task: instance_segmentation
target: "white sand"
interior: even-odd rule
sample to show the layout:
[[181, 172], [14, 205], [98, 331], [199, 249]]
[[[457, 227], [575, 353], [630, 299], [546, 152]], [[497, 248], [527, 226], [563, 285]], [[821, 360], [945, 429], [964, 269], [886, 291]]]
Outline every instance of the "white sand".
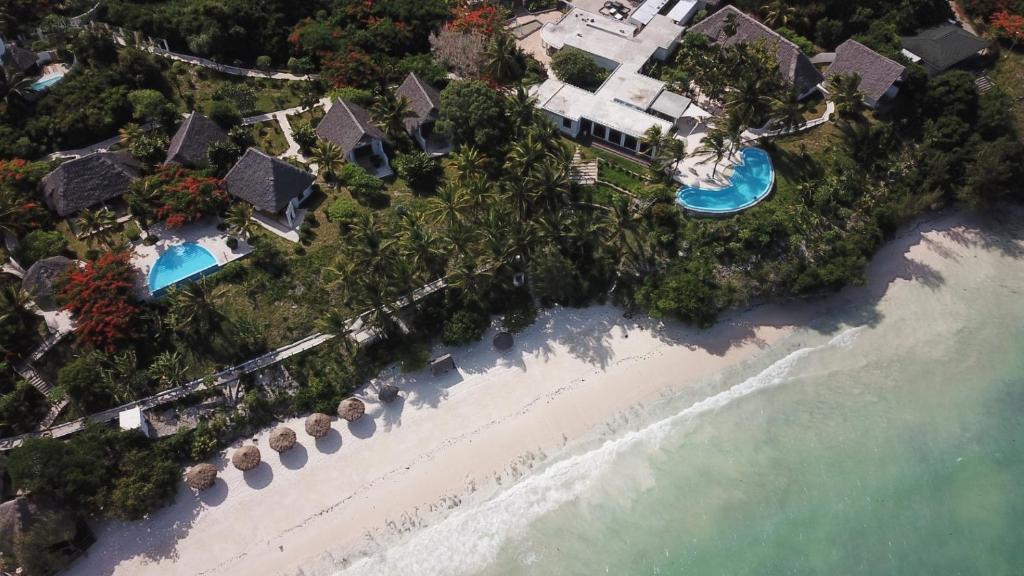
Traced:
[[[256, 437], [265, 463], [244, 475], [227, 464], [230, 449], [214, 462], [222, 472], [216, 486], [196, 497], [183, 486], [174, 505], [139, 523], [111, 523], [99, 530], [97, 543], [68, 573], [93, 576], [106, 575], [288, 574], [317, 562], [325, 552], [354, 551], [433, 519], [479, 487], [513, 480], [538, 462], [629, 412], [640, 410], [667, 395], [678, 394], [699, 380], [754, 355], [798, 327], [827, 317], [827, 312], [853, 304], [872, 310], [893, 282], [927, 282], [933, 265], [943, 267], [943, 273], [972, 273], [962, 257], [993, 249], [956, 225], [964, 217], [948, 215], [920, 225], [886, 247], [871, 265], [869, 284], [821, 302], [762, 307], [732, 315], [707, 332], [623, 317], [619, 309], [604, 307], [549, 312], [517, 339], [515, 349], [502, 355], [492, 350], [489, 337], [479, 344], [451, 351], [459, 367], [458, 373], [435, 379], [427, 373], [381, 377], [403, 388], [403, 399], [388, 407], [377, 404], [373, 382], [362, 395], [368, 406], [367, 416], [355, 425], [335, 421], [333, 435], [316, 442], [304, 433], [301, 418], [287, 423], [298, 433], [299, 446], [282, 456], [269, 449], [265, 432]], [[953, 253], [959, 263], [952, 269], [944, 263]], [[857, 321], [844, 312], [843, 321]]]

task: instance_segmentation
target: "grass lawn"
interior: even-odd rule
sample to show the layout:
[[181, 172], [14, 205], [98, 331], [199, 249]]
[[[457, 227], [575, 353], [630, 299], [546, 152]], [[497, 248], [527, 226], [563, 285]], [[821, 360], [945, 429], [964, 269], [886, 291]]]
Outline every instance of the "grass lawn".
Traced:
[[995, 84], [1013, 97], [1016, 101], [1014, 112], [1018, 134], [1024, 140], [1024, 81], [1024, 54], [1019, 47], [1014, 53], [1004, 48], [1003, 52], [991, 75]]
[[607, 151], [594, 147], [585, 146], [575, 141], [568, 141], [574, 146], [578, 146], [583, 159], [588, 160], [596, 158], [600, 160], [599, 165], [599, 179], [634, 193], [641, 194], [649, 184], [647, 180], [641, 177], [646, 170], [644, 166]]
[[288, 149], [288, 143], [282, 130], [276, 119], [251, 125], [249, 128], [255, 142], [255, 146], [266, 153], [275, 156], [282, 154]]
[[288, 120], [293, 128], [302, 123], [307, 122], [312, 126], [315, 127], [325, 115], [325, 110], [321, 107], [317, 106], [298, 114], [293, 114], [288, 116]]
[[[255, 110], [252, 114], [265, 113], [297, 106], [301, 103], [303, 83], [298, 82], [242, 77], [224, 74], [205, 68], [178, 63], [182, 65], [167, 68], [166, 73], [173, 99], [181, 112], [188, 112], [195, 109], [203, 110], [212, 101], [217, 90], [223, 86], [234, 84], [242, 84], [252, 87], [256, 95]], [[182, 72], [177, 75], [174, 70]]]
[[[68, 249], [75, 254], [78, 259], [84, 259], [88, 251], [93, 250], [103, 251], [102, 246], [97, 243], [90, 245], [84, 238], [80, 239], [72, 232], [67, 221], [62, 219], [56, 226], [56, 230], [63, 234], [68, 243]], [[115, 226], [115, 232], [111, 239], [111, 244], [115, 246], [122, 245], [129, 242], [133, 236], [138, 239], [139, 227], [133, 219]]]

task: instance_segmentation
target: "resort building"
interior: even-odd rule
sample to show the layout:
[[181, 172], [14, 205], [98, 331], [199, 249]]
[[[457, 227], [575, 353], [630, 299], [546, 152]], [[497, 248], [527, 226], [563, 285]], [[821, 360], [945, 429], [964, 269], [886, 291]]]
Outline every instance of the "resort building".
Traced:
[[57, 294], [58, 286], [61, 280], [74, 266], [74, 261], [63, 256], [55, 256], [37, 261], [28, 268], [21, 283], [22, 289], [28, 294], [39, 309], [45, 312], [53, 312], [58, 310]]
[[171, 139], [165, 163], [177, 163], [190, 168], [200, 168], [208, 165], [208, 151], [210, 144], [226, 139], [227, 135], [221, 127], [201, 113], [193, 111], [187, 116]]
[[[126, 152], [97, 152], [64, 163], [45, 176], [40, 183], [45, 204], [60, 217], [67, 217], [81, 210], [105, 205], [125, 194], [134, 180], [140, 176], [142, 168], [132, 156]], [[113, 211], [118, 212], [116, 205]]]
[[689, 28], [689, 32], [702, 34], [707, 37], [714, 43], [724, 47], [761, 42], [776, 46], [779, 71], [783, 79], [797, 90], [801, 97], [806, 97], [815, 92], [824, 78], [807, 56], [793, 43], [765, 25], [730, 4]]
[[902, 53], [912, 61], [925, 67], [932, 76], [958, 66], [970, 66], [978, 63], [988, 52], [989, 42], [955, 25], [945, 24], [918, 32], [915, 36], [902, 38]]
[[433, 156], [438, 156], [448, 153], [451, 149], [451, 141], [443, 134], [435, 133], [433, 129], [439, 115], [440, 101], [440, 94], [436, 89], [422, 81], [415, 73], [409, 73], [397, 90], [396, 97], [406, 99], [414, 116], [405, 119], [405, 126], [408, 133], [427, 154]]
[[692, 106], [689, 98], [667, 91], [665, 83], [640, 73], [650, 58], [665, 60], [681, 40], [683, 29], [665, 16], [654, 13], [642, 29], [631, 23], [619, 21], [574, 7], [557, 22], [546, 24], [540, 31], [544, 48], [552, 53], [570, 46], [585, 52], [610, 74], [594, 92], [565, 83], [553, 77], [530, 90], [540, 108], [548, 115], [561, 132], [571, 137], [591, 137], [632, 153], [640, 153], [640, 139], [649, 128], [656, 126], [666, 134], [674, 132], [683, 117]]
[[0, 62], [5, 67], [17, 73], [25, 75], [31, 75], [37, 71], [42, 64], [40, 56], [36, 53], [32, 51], [13, 44], [5, 44], [2, 52], [0, 52]]
[[316, 131], [321, 139], [335, 143], [340, 147], [347, 161], [360, 165], [371, 174], [383, 178], [393, 174], [384, 147], [386, 136], [372, 121], [367, 110], [356, 104], [338, 99], [318, 125]]
[[295, 227], [296, 211], [312, 193], [315, 176], [284, 161], [266, 154], [254, 148], [249, 148], [226, 175], [224, 181], [229, 194], [252, 205], [256, 210], [285, 224], [290, 228]]
[[[905, 79], [906, 67], [874, 51], [852, 38], [838, 46], [835, 52], [835, 58], [825, 73], [826, 78], [842, 75], [856, 74], [860, 79], [859, 88], [864, 97], [864, 102], [870, 107], [875, 109], [884, 98], [892, 98], [897, 94], [900, 82]], [[827, 83], [823, 89], [828, 90]]]

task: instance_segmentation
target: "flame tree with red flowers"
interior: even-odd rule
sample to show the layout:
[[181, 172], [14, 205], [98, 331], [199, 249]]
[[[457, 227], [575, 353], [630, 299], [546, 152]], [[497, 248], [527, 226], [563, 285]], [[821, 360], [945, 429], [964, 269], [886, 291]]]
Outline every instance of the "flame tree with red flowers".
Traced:
[[1018, 42], [1024, 39], [1024, 16], [1010, 12], [1004, 8], [1003, 10], [996, 12], [991, 16], [990, 23], [999, 35], [1009, 40], [1011, 44], [1010, 51], [1014, 50]]
[[133, 296], [136, 271], [130, 264], [129, 255], [124, 252], [108, 252], [78, 268], [73, 268], [69, 273], [60, 291], [63, 307], [73, 315], [75, 322], [75, 333], [79, 341], [109, 353], [115, 352], [120, 344], [135, 336], [134, 327], [140, 309]]
[[127, 200], [137, 217], [149, 220], [163, 221], [168, 228], [176, 228], [205, 216], [218, 213], [225, 209], [229, 203], [229, 197], [222, 180], [211, 177], [201, 176], [190, 170], [174, 164], [168, 164], [158, 167], [155, 174], [135, 182]]

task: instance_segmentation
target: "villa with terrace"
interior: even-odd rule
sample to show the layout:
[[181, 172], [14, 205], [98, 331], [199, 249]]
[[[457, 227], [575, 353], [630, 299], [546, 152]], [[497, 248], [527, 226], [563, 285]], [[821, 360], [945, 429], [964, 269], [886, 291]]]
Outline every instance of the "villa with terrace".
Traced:
[[989, 51], [990, 43], [960, 27], [952, 24], [944, 24], [924, 30], [913, 36], [903, 37], [901, 41], [903, 54], [915, 63], [919, 63], [926, 68], [929, 74], [933, 76], [955, 67], [969, 67], [980, 64]]
[[288, 163], [254, 148], [249, 148], [225, 176], [224, 183], [229, 194], [252, 205], [257, 212], [257, 221], [266, 227], [270, 226], [272, 230], [282, 228], [289, 230], [296, 228], [301, 221], [299, 211], [300, 205], [312, 194], [315, 176]]
[[141, 176], [142, 166], [128, 152], [97, 152], [61, 164], [42, 179], [40, 184], [45, 204], [60, 217], [67, 218], [82, 210], [106, 207], [119, 214], [124, 214], [128, 211], [121, 203], [115, 202], [128, 191], [133, 181]]
[[[906, 77], [906, 67], [872, 50], [856, 40], [848, 39], [836, 48], [835, 58], [825, 73], [825, 77], [829, 79], [835, 76], [855, 74], [860, 78], [859, 89], [867, 106], [874, 109], [885, 99], [895, 97], [899, 88], [899, 83]], [[829, 90], [825, 84], [824, 91]]]
[[372, 122], [369, 112], [359, 105], [338, 99], [316, 127], [316, 133], [322, 139], [338, 145], [347, 161], [361, 166], [372, 175], [383, 178], [393, 174], [384, 146], [387, 139], [383, 132]]
[[440, 94], [436, 89], [422, 81], [415, 73], [410, 72], [396, 91], [396, 97], [405, 98], [414, 115], [404, 121], [406, 130], [418, 145], [430, 156], [441, 156], [451, 151], [452, 147], [450, 140], [446, 135], [434, 132], [434, 126], [439, 116], [440, 100]]
[[823, 76], [809, 59], [796, 45], [756, 19], [729, 4], [690, 28], [690, 32], [705, 35], [715, 44], [725, 47], [741, 44], [750, 44], [761, 42], [776, 48], [779, 71], [782, 78], [796, 89], [802, 99], [814, 94], [823, 80]]
[[557, 22], [546, 24], [540, 31], [543, 46], [551, 53], [570, 46], [587, 53], [609, 74], [605, 81], [593, 92], [571, 85], [552, 77], [531, 89], [531, 95], [536, 98], [538, 107], [545, 112], [562, 133], [574, 138], [583, 137], [610, 144], [617, 149], [634, 154], [641, 154], [641, 138], [650, 127], [657, 126], [667, 135], [685, 127], [681, 137], [689, 136], [700, 124], [699, 118], [707, 117], [708, 113], [698, 108], [685, 96], [667, 90], [665, 83], [642, 74], [641, 69], [652, 58], [665, 61], [679, 42], [685, 30], [666, 16], [654, 13], [643, 28], [574, 7]]
[[227, 139], [227, 133], [217, 124], [199, 112], [194, 111], [188, 114], [172, 138], [167, 152], [166, 163], [176, 163], [191, 168], [201, 168], [208, 165], [208, 148], [213, 143]]

